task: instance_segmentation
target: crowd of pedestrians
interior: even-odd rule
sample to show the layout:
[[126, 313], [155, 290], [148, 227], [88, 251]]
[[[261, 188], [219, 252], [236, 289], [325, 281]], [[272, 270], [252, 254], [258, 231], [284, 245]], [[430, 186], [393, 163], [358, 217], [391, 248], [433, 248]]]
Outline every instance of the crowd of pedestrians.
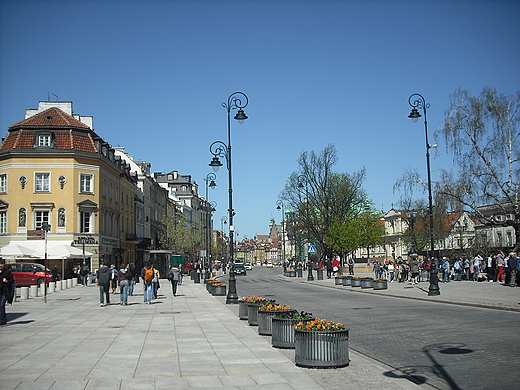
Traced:
[[407, 262], [400, 257], [393, 261], [373, 261], [373, 271], [376, 278], [384, 278], [391, 282], [396, 282], [400, 283], [407, 282], [414, 284], [424, 281], [428, 281], [432, 270], [438, 274], [439, 282], [448, 283], [452, 281], [464, 281], [497, 282], [507, 286], [520, 287], [520, 257], [514, 251], [505, 256], [501, 250], [498, 254], [483, 257], [479, 254], [473, 257], [462, 257], [451, 259], [444, 257], [440, 259], [430, 258], [421, 261], [414, 255]]

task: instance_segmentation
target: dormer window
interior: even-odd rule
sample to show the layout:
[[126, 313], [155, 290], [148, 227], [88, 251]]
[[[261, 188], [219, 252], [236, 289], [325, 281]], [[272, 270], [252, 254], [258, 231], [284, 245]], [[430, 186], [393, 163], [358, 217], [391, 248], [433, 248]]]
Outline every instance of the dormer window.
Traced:
[[36, 140], [36, 145], [34, 146], [41, 148], [48, 148], [53, 147], [54, 139], [53, 133], [49, 131], [42, 131], [37, 133]]

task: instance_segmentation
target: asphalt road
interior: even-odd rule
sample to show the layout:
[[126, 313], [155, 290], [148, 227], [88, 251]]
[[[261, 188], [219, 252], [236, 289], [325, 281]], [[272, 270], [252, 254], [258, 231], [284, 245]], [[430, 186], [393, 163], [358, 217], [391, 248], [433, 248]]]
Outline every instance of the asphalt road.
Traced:
[[280, 277], [282, 269], [257, 267], [245, 276], [237, 276], [237, 291], [239, 296], [254, 295], [275, 299], [277, 303], [289, 305], [294, 309], [311, 312], [314, 316], [345, 324], [350, 330], [350, 348], [395, 368], [396, 375], [408, 374], [418, 383], [425, 383], [438, 389], [509, 389], [520, 388], [520, 313], [388, 297], [377, 296], [300, 283]]

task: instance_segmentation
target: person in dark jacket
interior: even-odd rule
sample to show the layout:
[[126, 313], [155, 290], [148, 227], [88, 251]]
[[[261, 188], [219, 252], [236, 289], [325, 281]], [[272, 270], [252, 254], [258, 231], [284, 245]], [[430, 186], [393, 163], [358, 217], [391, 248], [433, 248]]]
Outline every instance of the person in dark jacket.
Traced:
[[6, 303], [12, 303], [14, 297], [15, 285], [15, 281], [13, 276], [9, 267], [4, 264], [0, 264], [0, 325], [2, 326], [6, 325], [7, 321], [6, 308]]
[[110, 284], [110, 270], [106, 264], [102, 263], [101, 267], [96, 271], [97, 286], [99, 286], [100, 292], [100, 305], [101, 307], [105, 306], [105, 296], [106, 298], [106, 305], [110, 305], [110, 296], [109, 292]]

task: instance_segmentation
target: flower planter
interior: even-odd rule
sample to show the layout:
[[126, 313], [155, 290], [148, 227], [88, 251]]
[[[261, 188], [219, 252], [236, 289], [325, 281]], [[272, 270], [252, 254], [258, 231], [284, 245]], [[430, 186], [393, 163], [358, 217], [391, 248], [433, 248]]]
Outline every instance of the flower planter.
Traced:
[[290, 270], [292, 271], [287, 271], [289, 277], [296, 277], [296, 271], [294, 270]]
[[272, 317], [272, 344], [274, 348], [295, 349], [295, 332], [294, 325], [300, 322], [304, 322], [312, 320], [314, 318], [304, 319], [298, 319], [276, 318]]
[[335, 285], [343, 285], [343, 281], [344, 277], [335, 277]]
[[248, 324], [251, 326], [258, 326], [258, 310], [260, 306], [261, 305], [248, 303]]
[[386, 280], [374, 280], [373, 285], [374, 290], [381, 290], [388, 289], [388, 281]]
[[242, 320], [247, 320], [248, 318], [248, 306], [249, 302], [248, 301], [240, 300], [239, 303], [239, 319]]
[[347, 276], [343, 278], [343, 286], [351, 286], [352, 284], [352, 278], [351, 276]]
[[211, 294], [215, 296], [225, 296], [226, 294], [226, 285], [214, 285], [210, 288], [212, 289]]
[[361, 288], [364, 289], [372, 289], [373, 287], [373, 279], [371, 278], [365, 278], [361, 279]]
[[361, 278], [352, 278], [351, 285], [353, 287], [361, 287]]
[[312, 331], [295, 329], [295, 362], [297, 366], [311, 368], [337, 368], [344, 367], [349, 365], [349, 329], [333, 331]]
[[278, 313], [283, 312], [291, 311], [292, 310], [278, 311], [270, 311], [258, 309], [258, 333], [261, 335], [272, 335], [272, 322], [274, 315]]

